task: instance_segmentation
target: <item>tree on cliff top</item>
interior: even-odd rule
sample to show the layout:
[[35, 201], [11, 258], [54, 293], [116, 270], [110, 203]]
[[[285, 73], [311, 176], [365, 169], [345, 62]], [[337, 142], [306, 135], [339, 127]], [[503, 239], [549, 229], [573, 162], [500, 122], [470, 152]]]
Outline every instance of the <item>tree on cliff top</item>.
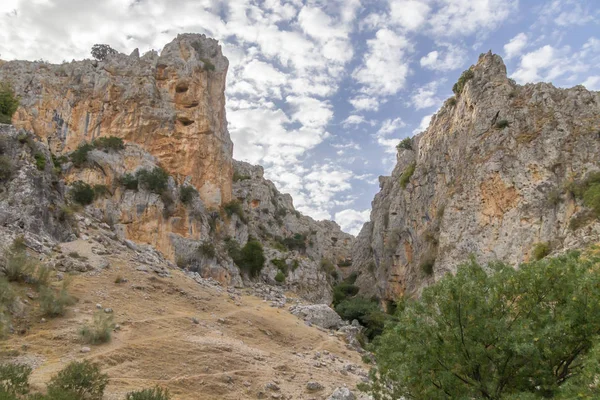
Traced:
[[460, 267], [454, 276], [450, 274], [436, 284], [424, 290], [421, 299], [403, 303], [397, 311], [398, 323], [387, 326], [376, 346], [377, 369], [372, 371], [373, 383], [362, 388], [371, 391], [375, 399], [537, 399], [548, 398], [571, 399], [595, 399], [600, 397], [600, 259], [584, 257], [575, 252], [552, 259], [547, 259], [520, 266], [519, 270], [497, 262], [484, 268], [473, 261]]
[[109, 55], [117, 54], [118, 52], [106, 44], [94, 44], [91, 50], [91, 53], [94, 58], [99, 61], [104, 61], [107, 57]]

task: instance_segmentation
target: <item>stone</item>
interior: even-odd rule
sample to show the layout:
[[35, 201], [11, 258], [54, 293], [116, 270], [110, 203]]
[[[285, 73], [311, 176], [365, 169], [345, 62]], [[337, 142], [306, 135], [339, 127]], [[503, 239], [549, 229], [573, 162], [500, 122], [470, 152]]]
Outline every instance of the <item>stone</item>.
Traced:
[[308, 391], [319, 391], [324, 389], [324, 386], [318, 382], [314, 381], [311, 381], [307, 383], [306, 387]]
[[111, 308], [106, 308], [105, 307], [104, 312], [108, 314], [113, 313], [113, 309]]
[[354, 400], [357, 398], [356, 397], [352, 391], [345, 387], [341, 387], [336, 389], [335, 390], [328, 398], [328, 400]]
[[278, 391], [280, 390], [280, 387], [276, 384], [273, 382], [268, 382], [265, 386], [265, 390]]
[[304, 320], [306, 322], [327, 329], [338, 329], [345, 325], [339, 315], [330, 307], [324, 304], [317, 304], [313, 305], [299, 305], [290, 307], [290, 312]]
[[82, 353], [87, 353], [91, 351], [91, 348], [89, 347], [82, 347], [80, 351]]

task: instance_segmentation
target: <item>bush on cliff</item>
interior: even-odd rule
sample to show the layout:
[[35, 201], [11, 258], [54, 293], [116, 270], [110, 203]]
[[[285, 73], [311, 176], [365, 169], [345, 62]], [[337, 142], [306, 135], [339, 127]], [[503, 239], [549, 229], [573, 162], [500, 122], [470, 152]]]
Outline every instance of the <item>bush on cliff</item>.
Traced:
[[14, 91], [11, 85], [5, 82], [0, 82], [0, 124], [11, 124], [13, 115], [16, 111], [19, 105], [19, 100]]
[[245, 246], [240, 249], [239, 244], [235, 239], [229, 238], [226, 241], [226, 249], [236, 265], [243, 271], [247, 273], [252, 277], [257, 277], [264, 266], [266, 259], [264, 255], [264, 251], [261, 243], [255, 239], [251, 238], [248, 241]]
[[372, 383], [362, 387], [372, 393], [376, 399], [460, 399], [485, 398], [489, 399], [600, 398], [600, 337], [600, 259], [572, 253], [523, 265], [517, 270], [500, 262], [482, 266], [473, 261], [459, 267], [455, 275], [449, 274], [436, 284], [425, 289], [420, 299], [399, 304], [396, 314], [399, 322], [388, 325], [376, 345], [377, 368], [372, 371]]
[[151, 170], [144, 169], [137, 171], [136, 176], [140, 185], [146, 189], [150, 191], [160, 195], [166, 190], [168, 186], [168, 182], [169, 174], [165, 170], [160, 167], [155, 167]]

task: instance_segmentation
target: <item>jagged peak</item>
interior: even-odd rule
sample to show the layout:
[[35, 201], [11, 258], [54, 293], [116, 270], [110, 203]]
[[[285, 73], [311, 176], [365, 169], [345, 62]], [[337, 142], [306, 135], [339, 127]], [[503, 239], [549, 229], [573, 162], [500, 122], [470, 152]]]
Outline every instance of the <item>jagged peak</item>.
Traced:
[[479, 58], [476, 64], [474, 65], [473, 70], [476, 74], [478, 73], [488, 75], [495, 75], [507, 78], [507, 71], [506, 66], [502, 58], [498, 55], [493, 53], [490, 49], [487, 53], [482, 53]]

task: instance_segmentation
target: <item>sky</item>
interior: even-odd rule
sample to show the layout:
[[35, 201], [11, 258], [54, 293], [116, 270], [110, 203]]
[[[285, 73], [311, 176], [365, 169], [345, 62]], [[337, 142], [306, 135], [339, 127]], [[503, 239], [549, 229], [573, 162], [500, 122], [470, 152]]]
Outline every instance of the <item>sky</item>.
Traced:
[[203, 33], [219, 40], [230, 63], [227, 87], [227, 116], [236, 159], [262, 165], [266, 175], [282, 192], [291, 194], [298, 210], [317, 219], [334, 219], [349, 233], [356, 234], [368, 219], [373, 195], [379, 191], [378, 176], [390, 174], [395, 164], [397, 142], [425, 130], [432, 115], [452, 93], [451, 88], [463, 70], [475, 63], [480, 53], [490, 50], [504, 58], [510, 76], [520, 84], [545, 81], [564, 88], [582, 84], [590, 90], [600, 90], [600, 4], [595, 0], [185, 0], [0, 0], [0, 58], [55, 61], [89, 58], [92, 44], [105, 43], [122, 52], [160, 50], [180, 32]]

